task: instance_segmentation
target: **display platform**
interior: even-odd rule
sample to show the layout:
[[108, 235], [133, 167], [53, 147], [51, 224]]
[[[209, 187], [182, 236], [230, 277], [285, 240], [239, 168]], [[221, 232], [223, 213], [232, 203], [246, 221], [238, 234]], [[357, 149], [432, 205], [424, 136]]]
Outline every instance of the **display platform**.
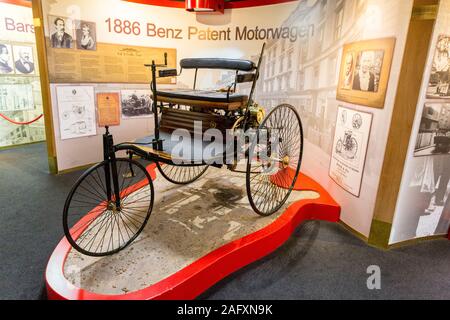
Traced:
[[155, 179], [154, 184], [159, 191], [156, 196], [154, 210], [145, 230], [133, 244], [118, 254], [109, 257], [95, 258], [84, 256], [73, 250], [65, 237], [59, 244], [50, 258], [46, 272], [46, 279], [48, 298], [52, 300], [149, 300], [194, 299], [218, 282], [234, 272], [270, 254], [287, 241], [298, 225], [307, 220], [319, 220], [338, 222], [340, 217], [340, 207], [320, 185], [306, 175], [301, 175], [297, 185], [285, 209], [273, 216], [263, 218], [255, 214], [248, 203], [245, 188], [245, 175], [212, 168], [199, 180], [188, 186], [176, 186], [155, 175], [155, 166], [149, 166], [148, 170]]

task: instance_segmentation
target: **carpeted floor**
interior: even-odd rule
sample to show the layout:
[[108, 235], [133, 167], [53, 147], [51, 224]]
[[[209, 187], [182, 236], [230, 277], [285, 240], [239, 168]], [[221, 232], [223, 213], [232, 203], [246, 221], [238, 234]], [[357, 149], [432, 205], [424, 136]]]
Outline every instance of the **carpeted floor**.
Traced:
[[[222, 281], [199, 298], [206, 299], [413, 299], [450, 299], [450, 242], [445, 240], [432, 241], [386, 252], [369, 247], [338, 225], [318, 222], [309, 222], [298, 229], [290, 240], [274, 254], [242, 270]], [[74, 173], [61, 176], [52, 176], [48, 174], [45, 143], [0, 152], [0, 299], [45, 299], [44, 272], [48, 258], [63, 235], [61, 219], [62, 208], [67, 194], [80, 173]], [[382, 275], [382, 289], [377, 291], [367, 290], [367, 268], [372, 265], [380, 266]]]

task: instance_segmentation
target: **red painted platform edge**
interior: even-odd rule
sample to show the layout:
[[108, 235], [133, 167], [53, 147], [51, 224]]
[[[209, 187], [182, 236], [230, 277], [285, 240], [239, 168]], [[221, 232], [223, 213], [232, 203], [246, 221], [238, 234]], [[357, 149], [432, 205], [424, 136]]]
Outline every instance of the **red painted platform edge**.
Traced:
[[[320, 196], [316, 199], [302, 200], [293, 204], [272, 224], [254, 233], [230, 243], [201, 258], [187, 267], [156, 284], [142, 290], [122, 295], [103, 295], [90, 292], [74, 286], [64, 277], [64, 264], [71, 247], [65, 238], [60, 242], [49, 260], [46, 271], [46, 282], [48, 299], [53, 300], [185, 300], [194, 299], [224, 278], [242, 268], [272, 253], [288, 240], [299, 225], [308, 220], [320, 220], [332, 222], [339, 222], [341, 209], [324, 188], [308, 176], [301, 174], [296, 190], [305, 190], [317, 192]], [[148, 168], [155, 177], [155, 167], [153, 166]]]

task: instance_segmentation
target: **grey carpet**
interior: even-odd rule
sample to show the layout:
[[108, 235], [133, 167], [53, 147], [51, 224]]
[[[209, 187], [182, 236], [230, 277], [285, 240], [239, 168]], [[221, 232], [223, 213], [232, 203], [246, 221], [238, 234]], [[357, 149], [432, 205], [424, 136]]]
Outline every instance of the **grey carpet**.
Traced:
[[[410, 299], [450, 299], [450, 241], [439, 240], [385, 252], [369, 247], [338, 225], [320, 222], [308, 222], [297, 230], [290, 240], [272, 255], [241, 270], [222, 281], [199, 298], [206, 299]], [[44, 272], [48, 258], [63, 235], [61, 217], [65, 198], [80, 172], [59, 176], [48, 175], [45, 143], [0, 152], [0, 299], [45, 299], [44, 282]], [[369, 265], [379, 265], [382, 273], [382, 289], [378, 291], [368, 291], [366, 284], [368, 275], [366, 271]]]

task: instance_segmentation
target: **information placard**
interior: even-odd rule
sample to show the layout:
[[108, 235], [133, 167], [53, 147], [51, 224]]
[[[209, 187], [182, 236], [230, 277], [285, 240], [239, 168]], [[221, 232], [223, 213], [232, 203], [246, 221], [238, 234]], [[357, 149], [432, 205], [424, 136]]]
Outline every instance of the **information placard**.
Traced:
[[372, 123], [373, 114], [359, 111], [340, 106], [338, 110], [336, 127], [329, 174], [334, 181], [344, 189], [359, 198], [366, 159], [367, 150]]
[[98, 126], [101, 127], [112, 126], [116, 126], [120, 125], [120, 96], [118, 92], [114, 93], [97, 93], [97, 99], [98, 121]]
[[94, 92], [94, 87], [90, 86], [58, 86], [57, 89], [58, 111], [59, 113], [61, 140], [71, 139], [91, 136], [96, 135], [96, 118]]
[[[129, 46], [114, 44], [97, 43], [97, 50], [79, 50], [75, 47], [70, 49], [64, 48], [52, 48], [50, 39], [48, 41], [48, 55], [49, 77], [51, 83], [117, 83], [140, 84], [149, 84], [151, 81], [151, 70], [143, 65], [147, 64], [151, 64], [152, 60], [159, 64], [164, 63], [164, 54], [168, 53], [168, 68], [177, 68], [177, 56], [176, 49]], [[164, 78], [158, 79], [158, 83], [163, 84], [176, 84], [176, 77], [172, 78]]]

